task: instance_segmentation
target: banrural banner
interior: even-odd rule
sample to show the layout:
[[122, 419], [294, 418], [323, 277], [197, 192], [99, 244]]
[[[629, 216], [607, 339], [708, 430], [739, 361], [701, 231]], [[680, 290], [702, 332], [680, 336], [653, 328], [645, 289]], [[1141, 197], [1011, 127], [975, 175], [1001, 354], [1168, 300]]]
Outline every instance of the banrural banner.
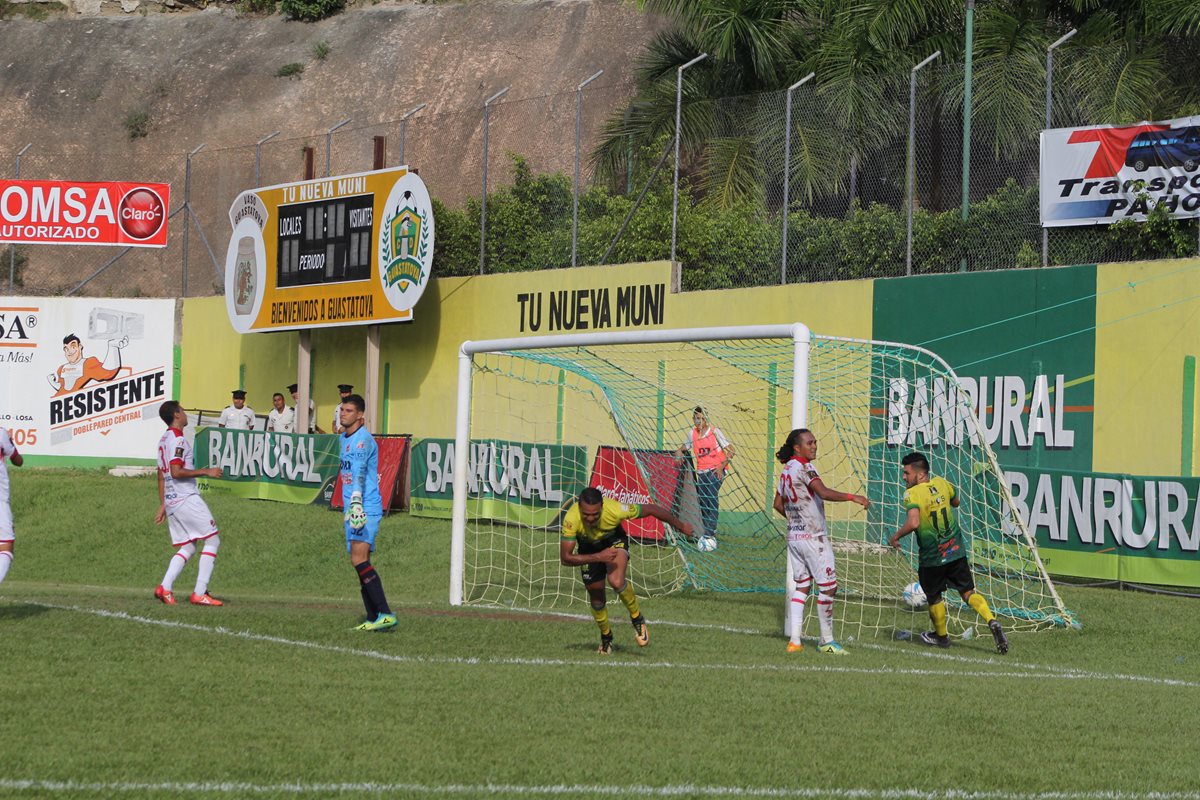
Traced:
[[1102, 126], [1044, 130], [1041, 135], [1041, 169], [1040, 194], [1041, 220], [1043, 227], [1107, 224], [1127, 219], [1142, 222], [1154, 207], [1163, 208], [1170, 216], [1192, 218], [1200, 214], [1200, 116], [1125, 126]]
[[[565, 504], [574, 499], [586, 485], [586, 447], [570, 445], [556, 445], [496, 440], [472, 440], [468, 460], [468, 512], [470, 516], [541, 528], [554, 526]], [[453, 439], [424, 439], [413, 445], [411, 465], [411, 512], [414, 516], [450, 518], [452, 513], [455, 443]]]
[[32, 297], [0, 297], [0, 425], [8, 429], [17, 447], [26, 455], [152, 460], [164, 427], [158, 416], [158, 406], [172, 395], [173, 363], [174, 300], [79, 299]]
[[229, 212], [232, 229], [226, 256], [225, 291], [228, 318], [237, 333], [307, 329], [412, 320], [414, 307], [431, 278], [435, 228], [430, 198], [422, 180], [405, 167], [384, 170], [305, 181], [245, 191], [234, 200]]
[[155, 183], [0, 180], [0, 243], [130, 246], [163, 248], [167, 243], [170, 185]]
[[1200, 587], [1200, 478], [1151, 477], [1052, 470], [1012, 469], [1005, 471], [1016, 511], [1036, 538], [1043, 562], [1051, 574], [1150, 584]]

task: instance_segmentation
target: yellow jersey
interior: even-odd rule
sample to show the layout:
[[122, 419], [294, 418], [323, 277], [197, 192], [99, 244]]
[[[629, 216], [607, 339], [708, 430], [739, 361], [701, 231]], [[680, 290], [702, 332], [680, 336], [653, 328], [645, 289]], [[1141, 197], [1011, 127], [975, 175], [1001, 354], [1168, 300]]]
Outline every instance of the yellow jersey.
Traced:
[[943, 478], [935, 476], [908, 489], [904, 495], [903, 502], [906, 509], [917, 509], [920, 514], [920, 522], [916, 534], [918, 542], [919, 562], [920, 566], [938, 566], [968, 556], [967, 545], [958, 525], [956, 510], [951, 504], [957, 495], [955, 487]]
[[583, 523], [578, 501], [567, 511], [562, 522], [561, 535], [563, 540], [578, 541], [580, 545], [593, 546], [612, 538], [615, 531], [623, 520], [639, 518], [642, 514], [641, 506], [634, 504], [626, 504], [605, 497], [602, 504], [602, 510], [596, 526], [588, 526]]

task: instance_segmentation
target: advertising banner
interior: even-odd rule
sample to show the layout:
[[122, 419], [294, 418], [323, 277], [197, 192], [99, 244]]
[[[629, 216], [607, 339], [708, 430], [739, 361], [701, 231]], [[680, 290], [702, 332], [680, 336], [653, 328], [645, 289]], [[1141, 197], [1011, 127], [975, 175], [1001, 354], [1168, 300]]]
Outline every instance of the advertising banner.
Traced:
[[216, 428], [203, 428], [197, 431], [195, 439], [195, 457], [197, 468], [219, 466], [225, 471], [222, 479], [199, 479], [200, 486], [208, 491], [241, 497], [297, 503], [311, 503], [324, 500], [324, 491], [337, 482], [340, 469], [338, 436], [330, 434], [318, 435], [278, 433]]
[[163, 248], [167, 243], [170, 185], [154, 183], [0, 180], [0, 243], [99, 245]]
[[226, 256], [225, 277], [227, 315], [238, 333], [307, 329], [412, 320], [414, 307], [431, 278], [435, 228], [431, 202], [423, 181], [405, 167], [326, 178], [245, 191], [236, 198], [229, 212], [232, 230]]
[[[643, 505], [649, 503], [656, 503], [670, 509], [677, 506], [677, 495], [681, 488], [681, 468], [672, 451], [638, 450], [603, 446], [598, 449], [593, 468], [590, 485], [600, 489], [605, 497], [629, 504]], [[664, 535], [663, 523], [651, 517], [622, 522], [625, 531], [632, 537], [649, 540], [663, 539]], [[644, 475], [648, 475], [655, 490], [652, 497]]]
[[1005, 472], [1016, 510], [1037, 540], [1039, 550], [1049, 574], [1182, 587], [1200, 587], [1200, 478], [1150, 477], [1057, 470], [1012, 469]]
[[158, 416], [158, 406], [170, 397], [173, 376], [174, 300], [83, 299], [0, 297], [0, 425], [9, 429], [16, 444], [25, 455], [152, 460], [164, 427]]
[[[573, 500], [586, 484], [586, 449], [581, 446], [544, 444], [495, 440], [472, 440], [468, 462], [468, 516], [541, 528], [555, 526], [564, 505]], [[452, 514], [455, 442], [451, 439], [423, 439], [414, 444], [411, 465], [411, 513], [415, 516], [450, 518]]]
[[[378, 447], [378, 481], [383, 509], [404, 508], [406, 498], [402, 488], [401, 481], [407, 471], [409, 447], [410, 442], [408, 437], [383, 437], [375, 436], [375, 440]], [[333, 509], [340, 509], [344, 507], [343, 486], [340, 476], [332, 486], [328, 502]]]
[[1114, 223], [1124, 219], [1143, 221], [1152, 208], [1161, 207], [1174, 217], [1200, 217], [1200, 116], [1158, 122], [1123, 126], [1102, 126], [1044, 130], [1041, 135], [1040, 205], [1042, 226], [1049, 227]]

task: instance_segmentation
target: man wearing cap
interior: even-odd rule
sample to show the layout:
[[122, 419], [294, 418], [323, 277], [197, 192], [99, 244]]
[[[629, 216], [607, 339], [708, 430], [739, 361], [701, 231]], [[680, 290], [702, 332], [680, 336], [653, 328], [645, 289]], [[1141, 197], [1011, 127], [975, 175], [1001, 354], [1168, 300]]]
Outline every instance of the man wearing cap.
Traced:
[[295, 414], [294, 409], [287, 406], [282, 393], [275, 393], [272, 398], [273, 408], [268, 414], [266, 430], [270, 432], [289, 433], [295, 433]]
[[[308, 401], [308, 433], [325, 433], [316, 424], [315, 404], [311, 396]], [[298, 384], [294, 383], [287, 387], [288, 390], [293, 400], [293, 414], [299, 403]]]
[[345, 430], [342, 425], [340, 419], [340, 413], [341, 405], [346, 402], [353, 390], [353, 385], [345, 384], [339, 384], [338, 387], [340, 398], [334, 412], [332, 433], [341, 435]]
[[245, 404], [246, 391], [240, 389], [232, 391], [232, 404], [224, 409], [221, 414], [218, 423], [219, 427], [234, 430], [253, 430], [255, 426], [255, 412]]
[[693, 413], [693, 426], [676, 452], [676, 459], [682, 459], [685, 452], [690, 452], [695, 456], [696, 486], [697, 498], [702, 520], [703, 532], [699, 546], [704, 550], [715, 549], [719, 506], [719, 491], [726, 471], [730, 468], [729, 461], [734, 455], [734, 448], [721, 430], [708, 424], [704, 410], [701, 406], [695, 406]]

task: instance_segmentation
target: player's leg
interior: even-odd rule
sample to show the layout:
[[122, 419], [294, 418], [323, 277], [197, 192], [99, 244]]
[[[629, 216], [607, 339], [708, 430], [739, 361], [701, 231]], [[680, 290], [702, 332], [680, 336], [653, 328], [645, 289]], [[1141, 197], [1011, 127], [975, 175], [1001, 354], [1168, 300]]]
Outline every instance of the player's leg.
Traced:
[[370, 560], [381, 519], [379, 516], [368, 515], [366, 523], [362, 529], [355, 530], [346, 524], [347, 545], [351, 562], [357, 572], [362, 590], [377, 613], [374, 619], [357, 626], [357, 630], [380, 631], [394, 628], [398, 622], [387, 601], [382, 581]]
[[994, 640], [997, 651], [1001, 654], [1007, 654], [1009, 647], [1009, 643], [1001, 625], [990, 608], [985, 597], [975, 590], [973, 576], [968, 560], [964, 558], [956, 561], [949, 565], [953, 567], [948, 577], [949, 582], [960, 594], [964, 601], [968, 603], [987, 624]]
[[928, 602], [928, 613], [933, 627], [932, 631], [921, 633], [920, 640], [925, 644], [945, 648], [950, 646], [947, 623], [947, 611], [943, 597], [943, 593], [947, 587], [947, 574], [945, 565], [929, 567], [919, 567], [918, 572], [919, 582]]
[[[176, 605], [173, 593], [173, 583], [179, 576], [189, 560], [195, 553], [195, 547], [190, 541], [186, 541], [181, 544], [176, 544], [174, 553], [169, 561], [168, 566], [159, 586], [155, 590], [154, 596], [166, 605]], [[178, 525], [170, 514], [168, 517], [169, 527]], [[176, 533], [172, 529], [172, 538], [176, 538]]]
[[224, 604], [220, 601], [208, 594], [208, 587], [215, 565], [216, 558], [220, 543], [220, 536], [215, 531], [212, 535], [202, 540], [199, 558], [197, 579], [193, 593], [190, 598], [190, 602], [196, 605], [219, 606]]
[[628, 552], [625, 548], [626, 544], [623, 540], [613, 546], [618, 550], [618, 560], [608, 567], [607, 581], [619, 597], [629, 613], [630, 619], [635, 631], [635, 641], [640, 646], [646, 646], [649, 640], [648, 629], [646, 622], [640, 610], [640, 606], [632, 584], [628, 579], [628, 565], [630, 557]]
[[601, 641], [597, 652], [606, 655], [611, 654], [613, 647], [613, 637], [606, 604], [605, 573], [604, 565], [600, 564], [583, 565], [581, 572], [581, 577], [588, 595], [590, 608], [595, 622], [599, 630]]
[[0, 583], [3, 583], [11, 565], [13, 558], [13, 552], [14, 544], [13, 540], [0, 540]]
[[788, 616], [790, 634], [787, 652], [796, 653], [803, 651], [802, 634], [805, 607], [812, 584], [812, 578], [806, 561], [800, 549], [800, 541], [788, 542], [788, 557], [794, 582], [791, 588]]
[[10, 506], [5, 502], [0, 502], [0, 584], [5, 579], [12, 562], [15, 536]]
[[[182, 551], [186, 548], [186, 558], [190, 559], [198, 547], [208, 548], [208, 542], [217, 536], [217, 527], [210, 511], [204, 501], [197, 495], [190, 495], [167, 513], [173, 543]], [[207, 588], [212, 572], [213, 556], [200, 558], [196, 589], [189, 599], [192, 604], [217, 607], [224, 604], [207, 594]], [[168, 574], [161, 588], [170, 594], [174, 581], [186, 563], [185, 559], [175, 558], [168, 568]], [[211, 551], [215, 557], [215, 544]]]
[[817, 608], [821, 637], [818, 647], [819, 652], [826, 654], [843, 655], [846, 651], [834, 638], [833, 621], [834, 599], [837, 593], [838, 585], [836, 569], [832, 547], [827, 536], [823, 536], [817, 539], [809, 540], [809, 562], [818, 589]]

